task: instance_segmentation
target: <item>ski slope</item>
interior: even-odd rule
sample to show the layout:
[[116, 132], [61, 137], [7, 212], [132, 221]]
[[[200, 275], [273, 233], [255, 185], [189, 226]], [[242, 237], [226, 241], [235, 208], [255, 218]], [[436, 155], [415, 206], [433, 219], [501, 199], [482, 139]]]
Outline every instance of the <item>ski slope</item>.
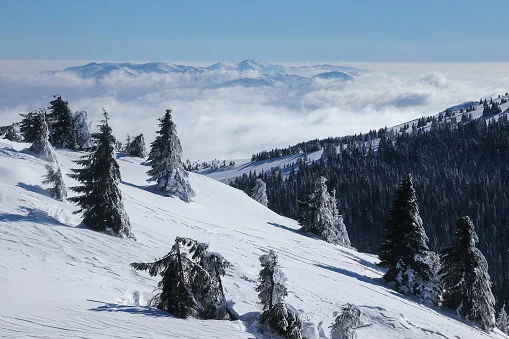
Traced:
[[[297, 222], [278, 215], [254, 201], [242, 192], [208, 177], [191, 173], [190, 180], [197, 193], [190, 205], [176, 199], [161, 196], [146, 190], [146, 169], [141, 159], [118, 156], [123, 180], [121, 185], [125, 206], [138, 241], [116, 238], [78, 227], [80, 218], [72, 213], [76, 206], [52, 200], [41, 185], [45, 162], [21, 151], [29, 145], [0, 140], [0, 305], [0, 338], [219, 338], [224, 339], [271, 338], [260, 334], [253, 322], [260, 309], [255, 290], [257, 276], [260, 268], [258, 257], [272, 248], [279, 254], [281, 266], [288, 278], [288, 302], [302, 311], [310, 330], [321, 321], [327, 336], [333, 313], [345, 302], [357, 303], [362, 311], [362, 327], [357, 330], [358, 338], [367, 339], [402, 338], [462, 338], [507, 338], [498, 331], [488, 334], [457, 319], [446, 311], [428, 308], [400, 295], [380, 282], [382, 273], [376, 265], [377, 257], [327, 243], [299, 234]], [[184, 236], [210, 243], [210, 250], [220, 253], [233, 264], [224, 280], [227, 298], [234, 302], [233, 308], [242, 319], [235, 321], [205, 321], [194, 319], [181, 320], [145, 305], [157, 283], [156, 279], [130, 268], [128, 263], [159, 258], [169, 251], [176, 236]], [[67, 171], [80, 152], [58, 151], [60, 161]], [[70, 178], [66, 178], [67, 187], [75, 184]]]

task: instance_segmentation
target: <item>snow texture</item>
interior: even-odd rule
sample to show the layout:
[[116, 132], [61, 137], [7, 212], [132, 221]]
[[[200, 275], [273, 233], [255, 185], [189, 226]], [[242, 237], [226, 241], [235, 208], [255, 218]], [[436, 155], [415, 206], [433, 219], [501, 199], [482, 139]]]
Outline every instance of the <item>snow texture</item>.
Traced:
[[[124, 203], [138, 242], [110, 236], [79, 227], [80, 217], [72, 213], [76, 207], [53, 199], [41, 186], [47, 162], [21, 151], [30, 145], [0, 139], [0, 305], [0, 338], [24, 338], [148, 338], [269, 339], [253, 325], [260, 308], [255, 288], [260, 267], [258, 257], [272, 249], [279, 253], [280, 264], [285, 272], [289, 294], [285, 299], [302, 313], [304, 331], [330, 336], [328, 326], [319, 327], [318, 323], [331, 324], [338, 304], [355, 303], [362, 312], [362, 327], [356, 329], [358, 337], [364, 339], [470, 339], [507, 338], [497, 329], [489, 334], [456, 317], [453, 312], [428, 307], [397, 293], [379, 281], [383, 274], [376, 265], [377, 257], [301, 235], [296, 221], [278, 215], [259, 204], [242, 192], [207, 177], [190, 172], [189, 179], [197, 193], [192, 204], [154, 194], [146, 185], [146, 168], [138, 158], [122, 157], [118, 159], [123, 180], [120, 184]], [[173, 246], [175, 236], [183, 236], [209, 243], [211, 248], [223, 254], [232, 265], [223, 280], [226, 297], [241, 320], [231, 321], [177, 319], [164, 312], [146, 306], [159, 279], [133, 270], [128, 264], [138, 261], [152, 261]], [[84, 153], [58, 149], [59, 160], [66, 171], [75, 166], [72, 162]], [[67, 186], [77, 185], [73, 179], [64, 176]]]

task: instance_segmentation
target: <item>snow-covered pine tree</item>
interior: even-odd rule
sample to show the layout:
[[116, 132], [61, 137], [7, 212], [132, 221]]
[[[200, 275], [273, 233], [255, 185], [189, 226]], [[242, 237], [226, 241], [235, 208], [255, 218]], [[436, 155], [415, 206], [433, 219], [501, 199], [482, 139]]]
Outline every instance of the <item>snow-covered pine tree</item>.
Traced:
[[259, 274], [259, 284], [256, 289], [259, 298], [264, 310], [259, 320], [261, 324], [267, 323], [270, 327], [273, 330], [289, 339], [301, 339], [302, 323], [298, 312], [292, 306], [285, 303], [283, 299], [287, 296], [286, 277], [279, 266], [277, 254], [271, 249], [268, 254], [264, 254], [259, 258], [262, 268]]
[[24, 140], [20, 131], [20, 127], [19, 123], [13, 123], [12, 125], [8, 127], [4, 137], [5, 139], [16, 142], [21, 142]]
[[42, 159], [46, 160], [50, 162], [57, 162], [57, 158], [52, 146], [49, 141], [49, 136], [48, 129], [46, 121], [46, 115], [44, 109], [39, 109], [33, 121], [35, 125], [33, 126], [39, 128], [34, 132], [35, 138], [34, 136], [33, 142], [29, 150]]
[[334, 312], [335, 322], [328, 328], [331, 328], [331, 339], [353, 339], [357, 338], [355, 330], [357, 327], [361, 325], [360, 317], [361, 313], [360, 309], [354, 304], [346, 303], [342, 308], [341, 312]]
[[145, 158], [147, 155], [145, 144], [145, 142], [143, 134], [139, 134], [141, 135], [136, 136], [133, 140], [126, 144], [126, 153], [133, 156], [143, 158]]
[[64, 201], [67, 197], [67, 191], [65, 183], [63, 179], [63, 175], [60, 167], [57, 162], [56, 166], [50, 165], [46, 165], [47, 174], [44, 177], [43, 184], [51, 184], [50, 192], [52, 197], [57, 200]]
[[176, 131], [176, 127], [171, 118], [171, 110], [167, 109], [165, 115], [159, 121], [160, 130], [157, 133], [159, 134], [151, 144], [151, 148], [147, 162], [152, 167], [147, 173], [149, 177], [148, 181], [155, 181], [158, 189], [170, 195], [175, 195], [184, 201], [189, 202], [195, 193], [190, 184], [188, 178], [188, 174], [183, 167], [182, 156], [182, 148]]
[[63, 100], [60, 95], [53, 95], [54, 99], [50, 103], [48, 118], [50, 130], [50, 140], [52, 145], [56, 148], [65, 148], [72, 149], [76, 148], [76, 143], [74, 122], [73, 115], [68, 105], [68, 102]]
[[45, 111], [41, 109], [30, 112], [26, 114], [20, 114], [22, 118], [20, 125], [20, 131], [23, 137], [24, 142], [31, 143], [35, 142], [39, 138], [41, 127], [41, 123], [42, 121], [39, 116], [41, 110]]
[[94, 146], [90, 131], [90, 124], [88, 121], [88, 113], [83, 110], [81, 111], [76, 111], [73, 116], [74, 131], [75, 135], [76, 143], [79, 148], [80, 149], [84, 150], [92, 148]]
[[83, 217], [83, 224], [93, 230], [117, 236], [136, 239], [132, 233], [129, 219], [122, 202], [122, 195], [118, 186], [120, 182], [121, 177], [118, 164], [115, 158], [114, 147], [114, 139], [111, 128], [108, 123], [108, 113], [103, 109], [103, 113], [104, 119], [99, 127], [100, 132], [93, 135], [97, 145], [96, 150], [74, 162], [83, 167], [76, 169], [71, 169], [72, 173], [68, 175], [80, 182], [80, 186], [73, 187], [69, 188], [80, 195], [68, 199], [77, 204], [80, 208], [74, 213], [82, 213]]
[[255, 186], [253, 187], [252, 192], [251, 198], [258, 202], [264, 206], [268, 206], [268, 201], [266, 191], [266, 185], [264, 181], [262, 179], [258, 178], [255, 182]]
[[230, 265], [220, 254], [208, 252], [208, 245], [189, 238], [177, 237], [171, 251], [164, 257], [152, 263], [131, 263], [133, 269], [147, 271], [152, 276], [161, 275], [162, 279], [158, 284], [160, 292], [155, 295], [149, 304], [180, 318], [186, 318], [190, 316], [200, 316], [206, 319], [229, 319], [229, 315], [224, 294], [221, 277], [225, 275], [225, 269]]
[[271, 249], [268, 254], [265, 254], [259, 257], [262, 268], [259, 274], [259, 284], [255, 291], [259, 292], [258, 296], [263, 307], [263, 310], [268, 310], [275, 304], [283, 301], [287, 294], [286, 281], [287, 279], [285, 275], [278, 264], [278, 255]]
[[330, 198], [331, 200], [331, 204], [333, 209], [332, 214], [335, 227], [331, 228], [336, 232], [330, 235], [326, 234], [324, 238], [334, 239], [338, 239], [341, 245], [346, 246], [351, 246], [351, 245], [348, 233], [346, 229], [346, 225], [344, 223], [343, 216], [339, 212], [337, 205], [336, 194], [336, 190], [334, 189]]
[[337, 203], [334, 192], [332, 197], [327, 191], [326, 180], [324, 177], [318, 177], [314, 184], [314, 190], [309, 196], [307, 202], [298, 202], [299, 210], [299, 215], [298, 219], [303, 231], [310, 232], [319, 236], [326, 241], [335, 244], [350, 246], [350, 241], [342, 218], [337, 208]]
[[455, 311], [460, 316], [477, 324], [487, 331], [490, 331], [495, 325], [495, 309], [494, 311], [495, 300], [491, 290], [491, 284], [490, 277], [488, 273], [488, 265], [483, 255], [475, 244], [479, 241], [472, 222], [468, 216], [467, 216], [458, 219], [456, 224], [457, 228], [455, 241], [444, 250], [441, 256], [442, 266], [440, 271], [443, 303], [442, 301], [442, 305]]
[[509, 317], [506, 312], [505, 309], [505, 302], [499, 312], [496, 322], [496, 327], [506, 334], [509, 334]]
[[428, 238], [423, 227], [417, 204], [416, 196], [411, 175], [409, 174], [404, 179], [396, 192], [396, 196], [389, 211], [389, 216], [385, 228], [385, 240], [379, 250], [380, 266], [388, 269], [384, 276], [386, 281], [396, 283], [396, 289], [404, 294], [416, 296], [422, 302], [430, 305], [438, 303], [439, 291], [437, 276], [438, 265], [437, 256], [427, 247]]

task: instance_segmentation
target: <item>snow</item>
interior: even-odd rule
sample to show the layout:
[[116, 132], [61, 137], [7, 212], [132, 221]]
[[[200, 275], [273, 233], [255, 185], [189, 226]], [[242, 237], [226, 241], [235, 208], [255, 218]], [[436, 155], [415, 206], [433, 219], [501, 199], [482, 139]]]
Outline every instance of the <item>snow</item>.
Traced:
[[[380, 283], [381, 272], [376, 265], [377, 257], [301, 235], [296, 221], [278, 215], [253, 200], [242, 192], [213, 179], [192, 172], [189, 177], [196, 194], [193, 202], [186, 203], [177, 198], [165, 197], [146, 190], [146, 167], [139, 158], [123, 156], [118, 158], [123, 180], [120, 186], [126, 210], [129, 215], [137, 241], [109, 236], [78, 227], [80, 216], [73, 214], [76, 206], [52, 199], [42, 186], [46, 162], [20, 151], [30, 145], [0, 140], [0, 305], [0, 337], [15, 338], [254, 338], [248, 325], [261, 310], [255, 289], [260, 268], [258, 257], [272, 249], [278, 253], [280, 266], [287, 278], [288, 296], [285, 300], [302, 312], [306, 324], [322, 322], [327, 336], [334, 312], [347, 302], [359, 305], [363, 326], [357, 330], [359, 338], [373, 339], [396, 338], [507, 338], [498, 331], [488, 334], [457, 319], [451, 312], [427, 307], [401, 295]], [[176, 319], [165, 313], [145, 306], [159, 280], [129, 267], [130, 262], [151, 261], [168, 253], [176, 236], [183, 236], [209, 243], [210, 249], [223, 255], [232, 265], [223, 280], [227, 297], [243, 321], [185, 320]], [[71, 161], [84, 153], [59, 150], [57, 155], [66, 173], [74, 166]], [[67, 187], [77, 184], [72, 179], [65, 177]]]
[[[270, 171], [272, 168], [281, 169], [284, 175], [288, 175], [291, 169], [291, 165], [295, 163], [295, 171], [298, 171], [298, 161], [305, 158], [307, 154], [301, 153], [291, 155], [283, 156], [266, 160], [258, 161], [250, 161], [250, 159], [235, 159], [235, 165], [222, 167], [215, 169], [209, 168], [201, 169], [197, 172], [219, 181], [226, 182], [231, 179], [256, 171], [257, 174], [264, 172]], [[307, 155], [307, 162], [317, 161], [321, 158], [323, 151], [319, 150], [320, 151], [313, 152]], [[285, 169], [284, 166], [290, 166]], [[225, 162], [228, 164], [229, 160]]]

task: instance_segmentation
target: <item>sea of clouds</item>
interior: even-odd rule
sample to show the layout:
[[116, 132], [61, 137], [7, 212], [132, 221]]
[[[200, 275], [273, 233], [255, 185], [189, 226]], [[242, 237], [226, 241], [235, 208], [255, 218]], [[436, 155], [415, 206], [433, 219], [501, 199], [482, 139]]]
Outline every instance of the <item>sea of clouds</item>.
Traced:
[[71, 72], [44, 73], [28, 63], [25, 71], [22, 62], [11, 63], [0, 60], [0, 126], [19, 121], [19, 115], [41, 107], [47, 107], [52, 95], [58, 93], [69, 103], [72, 110], [87, 110], [94, 125], [100, 120], [103, 106], [109, 113], [114, 134], [123, 141], [127, 133], [134, 135], [143, 133], [147, 142], [153, 141], [157, 127], [157, 118], [164, 114], [165, 109], [172, 108], [184, 151], [184, 157], [197, 160], [248, 158], [253, 152], [276, 147], [282, 147], [305, 140], [358, 133], [398, 124], [421, 116], [434, 114], [456, 104], [505, 93], [509, 90], [509, 64], [358, 64], [352, 63], [346, 64], [373, 71], [360, 74], [351, 81], [315, 79], [304, 87], [277, 85], [273, 87], [252, 87], [230, 86], [217, 88], [209, 85], [245, 77], [255, 78], [261, 75], [255, 71], [243, 72], [221, 69], [208, 71], [200, 75], [169, 73], [165, 74], [149, 73], [134, 75], [119, 71], [100, 78], [83, 79]]

